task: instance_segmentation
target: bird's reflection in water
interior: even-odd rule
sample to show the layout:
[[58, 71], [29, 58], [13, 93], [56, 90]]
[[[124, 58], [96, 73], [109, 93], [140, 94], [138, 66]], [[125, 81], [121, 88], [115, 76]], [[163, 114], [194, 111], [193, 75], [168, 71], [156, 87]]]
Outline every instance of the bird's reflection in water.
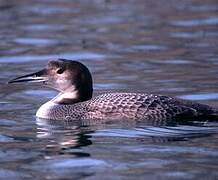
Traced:
[[148, 142], [163, 143], [171, 141], [183, 141], [192, 138], [203, 137], [211, 135], [218, 132], [218, 126], [211, 127], [204, 124], [197, 124], [197, 127], [194, 123], [185, 125], [176, 124], [175, 122], [160, 122], [148, 121], [144, 122], [126, 121], [104, 121], [106, 122], [98, 121], [66, 121], [50, 120], [36, 118], [37, 126], [37, 137], [41, 139], [46, 141], [45, 152], [48, 158], [54, 155], [73, 155], [76, 157], [87, 157], [91, 155], [83, 151], [81, 147], [92, 145], [91, 137], [116, 138], [128, 138], [129, 141], [135, 139], [140, 139], [141, 143], [145, 142], [148, 143]]
[[63, 121], [49, 120], [37, 118], [36, 120], [37, 124], [37, 138], [39, 138], [45, 141], [46, 141], [46, 143], [45, 152], [48, 157], [50, 156], [57, 155], [72, 155], [81, 157], [85, 157], [90, 156], [88, 153], [84, 153], [79, 147], [91, 145], [92, 143], [90, 139], [92, 137], [88, 134], [93, 132], [93, 130], [91, 129], [85, 129], [81, 128], [81, 124], [80, 122], [72, 121]]

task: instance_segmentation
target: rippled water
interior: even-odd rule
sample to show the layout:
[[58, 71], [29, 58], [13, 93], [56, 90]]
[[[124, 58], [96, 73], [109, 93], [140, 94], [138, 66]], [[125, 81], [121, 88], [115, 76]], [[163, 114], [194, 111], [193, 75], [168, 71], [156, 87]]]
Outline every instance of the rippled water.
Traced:
[[41, 104], [47, 101], [56, 94], [56, 92], [35, 86], [13, 85], [7, 86], [6, 82], [11, 78], [41, 69], [49, 59], [58, 57], [79, 60], [88, 66], [93, 74], [95, 94], [111, 91], [130, 92], [142, 92], [164, 94], [218, 106], [218, 83], [217, 79], [218, 65], [218, 8], [216, 0], [164, 1], [159, 0], [151, 1], [136, 0], [132, 1], [95, 0], [69, 1], [65, 0], [59, 1], [52, 0], [34, 1], [25, 0], [15, 1], [0, 0], [0, 68], [1, 72], [0, 83], [0, 145], [0, 179], [103, 179], [170, 179], [216, 179], [218, 175], [218, 123], [201, 123], [195, 124], [158, 126], [154, 124], [137, 124], [133, 122], [102, 123], [56, 122], [48, 122], [35, 118], [35, 113]]

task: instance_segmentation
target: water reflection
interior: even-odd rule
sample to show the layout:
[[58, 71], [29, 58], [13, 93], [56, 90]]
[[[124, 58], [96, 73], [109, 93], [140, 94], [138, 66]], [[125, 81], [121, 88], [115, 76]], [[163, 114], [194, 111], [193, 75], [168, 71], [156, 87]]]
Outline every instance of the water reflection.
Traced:
[[[184, 147], [179, 145], [187, 141], [188, 142], [192, 139], [207, 138], [218, 133], [218, 125], [214, 124], [196, 124], [195, 126], [183, 125], [167, 126], [168, 124], [161, 126], [156, 126], [151, 124], [142, 123], [138, 124], [123, 122], [92, 122], [88, 121], [84, 122], [66, 121], [57, 121], [41, 119], [36, 119], [37, 125], [37, 139], [40, 140], [44, 147], [41, 147], [44, 159], [40, 159], [33, 162], [27, 169], [34, 170], [43, 174], [49, 174], [49, 178], [72, 177], [85, 177], [94, 176], [96, 171], [104, 174], [108, 168], [119, 174], [119, 172], [128, 172], [129, 168], [133, 168], [133, 164], [135, 170], [141, 169], [144, 173], [145, 168], [148, 172], [153, 169], [164, 169], [173, 166], [178, 165], [177, 156], [183, 158], [187, 157], [183, 154], [190, 154], [197, 152], [202, 156], [217, 156], [217, 152], [201, 147], [188, 146]], [[169, 171], [165, 176], [175, 176], [175, 171]], [[185, 176], [193, 176], [189, 173], [186, 173]], [[159, 157], [163, 157], [163, 153], [166, 158], [157, 158]], [[168, 144], [173, 142], [172, 146]], [[129, 164], [131, 160], [133, 163]]]
[[47, 39], [31, 38], [18, 38], [14, 40], [17, 44], [18, 42], [18, 46], [20, 44], [30, 45], [43, 46], [54, 44], [57, 44], [58, 42], [54, 40]]
[[[68, 53], [55, 55], [49, 54], [51, 55], [39, 55], [21, 56], [4, 56], [0, 57], [0, 62], [3, 63], [18, 62], [16, 63], [23, 62], [40, 61], [45, 61], [49, 59], [58, 58], [73, 59], [77, 60], [78, 59], [84, 59], [82, 58], [89, 59], [93, 59], [97, 60], [100, 59], [104, 59], [105, 57], [104, 55], [91, 52], [79, 52], [77, 53]], [[33, 41], [32, 43], [34, 43]]]
[[180, 26], [191, 27], [205, 25], [217, 25], [218, 23], [218, 17], [214, 16], [216, 17], [209, 17], [205, 19], [188, 20], [184, 21], [186, 20], [181, 21], [183, 20], [172, 22], [173, 25]]
[[87, 129], [85, 130], [80, 128], [80, 122], [59, 121], [47, 120], [38, 118], [36, 119], [37, 125], [37, 138], [43, 139], [43, 141], [46, 141], [46, 147], [44, 151], [45, 151], [46, 156], [50, 156], [58, 154], [67, 154], [75, 156], [84, 157], [90, 156], [88, 153], [82, 152], [77, 148], [81, 147], [91, 145], [92, 143], [90, 139], [92, 137], [88, 134], [95, 132], [91, 129]]
[[46, 148], [50, 154], [52, 151], [56, 154], [70, 154], [76, 156], [90, 156], [89, 154], [82, 152], [78, 152], [78, 148], [92, 145], [91, 137], [106, 137], [127, 138], [131, 141], [131, 138], [142, 138], [148, 142], [160, 142], [175, 141], [179, 141], [191, 138], [211, 136], [213, 134], [218, 133], [218, 128], [214, 127], [210, 127], [204, 122], [197, 122], [196, 124], [192, 123], [192, 125], [179, 125], [179, 123], [175, 123], [169, 122], [170, 123], [162, 122], [157, 123], [153, 121], [140, 122], [124, 121], [124, 120], [113, 122], [115, 121], [107, 121], [103, 122], [86, 120], [82, 121], [71, 121], [49, 120], [38, 118], [36, 119], [37, 125], [37, 138], [41, 139], [46, 140]]

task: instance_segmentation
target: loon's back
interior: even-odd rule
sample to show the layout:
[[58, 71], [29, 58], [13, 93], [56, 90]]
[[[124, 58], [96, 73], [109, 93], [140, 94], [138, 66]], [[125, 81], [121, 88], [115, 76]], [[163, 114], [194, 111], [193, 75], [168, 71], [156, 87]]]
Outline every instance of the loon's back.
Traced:
[[123, 119], [163, 121], [171, 120], [176, 119], [182, 119], [186, 120], [202, 118], [202, 117], [207, 118], [214, 116], [217, 111], [210, 106], [183, 100], [178, 99], [166, 96], [149, 94], [129, 93], [108, 93], [97, 96], [90, 100], [84, 102], [67, 105], [63, 105], [52, 103], [51, 101], [41, 106], [37, 113], [38, 117], [49, 119], [87, 119], [110, 120]]
[[[198, 118], [206, 118], [213, 117], [217, 115], [217, 110], [207, 105], [196, 103], [189, 101], [179, 99], [161, 95], [146, 94], [134, 93], [109, 93], [100, 95], [85, 103], [87, 106], [87, 111], [89, 112], [87, 118], [105, 119], [109, 118], [110, 119], [115, 119], [115, 117], [120, 118], [144, 120], [164, 120], [179, 119], [184, 118], [185, 120], [189, 119]], [[82, 116], [86, 118], [86, 115]]]

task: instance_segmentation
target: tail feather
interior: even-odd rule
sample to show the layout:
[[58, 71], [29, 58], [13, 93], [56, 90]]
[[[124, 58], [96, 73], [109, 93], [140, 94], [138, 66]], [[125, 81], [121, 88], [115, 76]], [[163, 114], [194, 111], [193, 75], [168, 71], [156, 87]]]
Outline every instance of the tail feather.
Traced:
[[218, 121], [218, 108], [213, 107], [209, 105], [199, 103], [195, 103], [191, 101], [183, 101], [187, 107], [193, 108], [197, 113], [196, 114], [198, 120], [213, 121]]
[[196, 105], [196, 104], [194, 105], [199, 115], [197, 115], [201, 118], [199, 119], [204, 119], [210, 121], [218, 121], [218, 109], [215, 108], [211, 106], [202, 104], [198, 104]]

